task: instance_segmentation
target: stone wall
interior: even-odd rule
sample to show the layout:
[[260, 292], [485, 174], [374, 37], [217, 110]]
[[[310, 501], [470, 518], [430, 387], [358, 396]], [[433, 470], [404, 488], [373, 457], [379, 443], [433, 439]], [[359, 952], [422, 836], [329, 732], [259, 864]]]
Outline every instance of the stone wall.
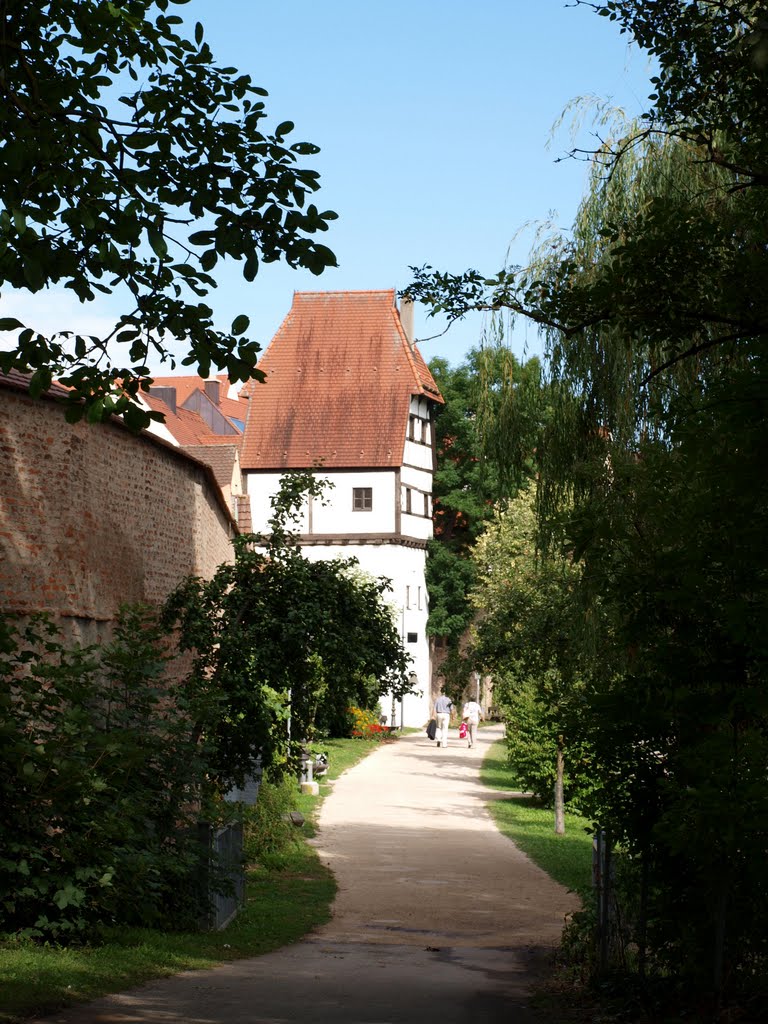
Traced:
[[0, 381], [0, 610], [24, 614], [45, 610], [66, 622], [78, 637], [91, 643], [106, 634], [120, 604], [142, 601], [159, 604], [186, 575], [211, 576], [219, 564], [232, 560], [231, 538], [237, 530], [210, 470], [183, 453], [147, 435], [134, 436], [118, 423], [100, 425], [68, 424], [54, 398], [33, 399], [11, 381]]

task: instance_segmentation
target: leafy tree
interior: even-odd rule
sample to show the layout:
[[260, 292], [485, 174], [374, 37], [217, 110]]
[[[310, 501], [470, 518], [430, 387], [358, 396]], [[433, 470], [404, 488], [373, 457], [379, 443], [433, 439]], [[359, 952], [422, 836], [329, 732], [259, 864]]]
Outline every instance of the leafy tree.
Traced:
[[385, 598], [389, 583], [358, 572], [355, 560], [308, 561], [288, 528], [297, 520], [305, 494], [320, 497], [325, 483], [307, 472], [284, 476], [282, 489], [274, 498], [269, 537], [245, 536], [237, 539], [234, 564], [220, 566], [212, 580], [189, 579], [168, 599], [165, 624], [178, 626], [180, 648], [193, 652], [194, 662], [187, 681], [188, 699], [201, 741], [206, 746], [213, 779], [241, 783], [259, 755], [266, 766], [287, 760], [295, 766], [303, 743], [312, 738], [318, 721], [330, 728], [346, 722], [348, 706], [371, 707], [382, 694], [393, 691], [397, 698], [408, 691], [407, 660], [391, 609]]
[[768, 196], [768, 54], [764, 4], [731, 0], [708, 3], [614, 0], [589, 5], [616, 22], [654, 55], [659, 65], [651, 109], [639, 124], [618, 126], [592, 159], [591, 185], [571, 234], [551, 239], [526, 269], [506, 268], [497, 275], [419, 273], [412, 293], [458, 317], [472, 308], [505, 308], [530, 317], [546, 331], [553, 417], [540, 442], [539, 527], [555, 549], [565, 540], [581, 564], [585, 630], [578, 642], [588, 670], [583, 735], [593, 748], [596, 786], [589, 803], [595, 821], [607, 827], [636, 867], [638, 970], [714, 1019], [727, 999], [763, 1000], [768, 989], [768, 957], [761, 908], [766, 901], [762, 876], [768, 806], [764, 783], [768, 718], [765, 700], [766, 494], [757, 454], [766, 451]]
[[444, 637], [455, 645], [471, 621], [471, 609], [466, 597], [474, 575], [467, 554], [483, 523], [491, 513], [495, 489], [487, 465], [482, 457], [478, 418], [478, 410], [481, 390], [480, 367], [487, 354], [483, 351], [473, 350], [459, 367], [453, 368], [441, 357], [434, 357], [428, 364], [446, 403], [438, 411], [435, 422], [436, 465], [433, 484], [434, 538], [430, 543], [427, 565], [427, 583], [430, 596], [430, 612], [428, 630], [432, 635]]
[[473, 655], [494, 678], [494, 696], [504, 713], [509, 759], [522, 783], [548, 803], [555, 802], [555, 831], [563, 834], [565, 796], [583, 794], [589, 783], [585, 775], [588, 757], [577, 726], [584, 688], [579, 669], [579, 648], [574, 642], [574, 628], [578, 620], [577, 597], [580, 569], [569, 559], [536, 550], [537, 525], [534, 509], [534, 487], [528, 484], [488, 526], [472, 551], [477, 574], [472, 600], [479, 611]]
[[[524, 411], [529, 420], [525, 428], [514, 432], [518, 445], [530, 455], [532, 444], [532, 423], [541, 411], [540, 363], [535, 358], [521, 365], [511, 352], [496, 343], [494, 326], [482, 349], [472, 350], [460, 366], [453, 368], [443, 359], [435, 356], [429, 366], [445, 400], [436, 417], [436, 467], [433, 486], [435, 535], [428, 548], [427, 581], [430, 597], [429, 634], [445, 639], [449, 650], [440, 670], [458, 699], [465, 686], [469, 667], [461, 645], [475, 612], [469, 597], [475, 578], [475, 565], [471, 557], [472, 546], [493, 513], [495, 501], [514, 493], [530, 467], [513, 477], [508, 474], [500, 475], [495, 447], [500, 440], [494, 419], [501, 395], [515, 394], [514, 411], [520, 425]], [[485, 429], [494, 421], [494, 429]]]
[[148, 416], [132, 403], [147, 375], [150, 356], [172, 361], [172, 345], [181, 342], [187, 354], [182, 361], [207, 377], [213, 365], [226, 370], [233, 381], [261, 377], [255, 367], [258, 345], [247, 339], [248, 317], [237, 316], [228, 331], [214, 329], [212, 309], [202, 300], [216, 283], [212, 271], [226, 257], [242, 263], [245, 280], [254, 280], [260, 263], [281, 259], [317, 274], [336, 262], [332, 252], [312, 238], [335, 216], [306, 201], [318, 187], [318, 174], [300, 165], [299, 159], [319, 151], [311, 143], [286, 141], [295, 125], [285, 120], [270, 133], [264, 128], [266, 92], [246, 74], [217, 65], [198, 22], [191, 40], [178, 30], [183, 20], [171, 11], [187, 0], [59, 0], [54, 4], [32, 5], [21, 0], [5, 0], [0, 15], [1, 156], [0, 161], [0, 287], [39, 292], [54, 284], [70, 289], [83, 303], [118, 290], [126, 308], [106, 337], [72, 335], [63, 324], [59, 334], [46, 338], [13, 318], [0, 319], [0, 332], [18, 332], [13, 350], [0, 353], [0, 369], [32, 372], [31, 392], [38, 395], [55, 376], [72, 389], [68, 417], [96, 420], [117, 412], [134, 426], [147, 426]]

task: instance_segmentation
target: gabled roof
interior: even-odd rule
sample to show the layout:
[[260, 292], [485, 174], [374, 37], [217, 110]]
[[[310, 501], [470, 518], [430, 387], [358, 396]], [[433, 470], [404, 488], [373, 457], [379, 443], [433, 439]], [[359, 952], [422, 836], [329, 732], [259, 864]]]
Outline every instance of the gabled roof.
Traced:
[[233, 475], [236, 463], [239, 471], [238, 454], [238, 446], [231, 443], [231, 437], [229, 444], [219, 443], [212, 444], [207, 441], [197, 444], [185, 445], [184, 450], [194, 457], [210, 466], [222, 491], [232, 486]]
[[[176, 389], [178, 406], [186, 406], [188, 401], [195, 391], [205, 392], [206, 380], [198, 375], [179, 375], [159, 376], [153, 375], [153, 388], [172, 387]], [[220, 373], [208, 379], [219, 381], [219, 400], [217, 404], [223, 414], [229, 419], [244, 423], [247, 411], [247, 399], [234, 395], [234, 390], [226, 374]]]
[[306, 469], [319, 462], [326, 468], [393, 467], [402, 463], [411, 396], [417, 395], [442, 403], [443, 399], [420, 353], [405, 335], [396, 306], [394, 289], [375, 291], [343, 292], [295, 292], [292, 307], [257, 366], [267, 375], [264, 384], [252, 383], [248, 386], [249, 410], [241, 451], [241, 469]]
[[164, 426], [181, 447], [189, 447], [195, 445], [230, 445], [240, 443], [240, 434], [214, 434], [209, 426], [198, 413], [177, 406], [175, 412], [160, 398], [150, 392], [141, 392], [142, 399], [151, 410], [163, 413], [165, 417]]

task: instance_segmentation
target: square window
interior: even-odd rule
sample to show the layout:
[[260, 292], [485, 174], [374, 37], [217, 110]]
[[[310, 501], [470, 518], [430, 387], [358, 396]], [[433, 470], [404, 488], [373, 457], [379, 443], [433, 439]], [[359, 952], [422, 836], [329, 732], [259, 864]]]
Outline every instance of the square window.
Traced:
[[372, 511], [372, 488], [368, 487], [361, 487], [359, 488], [353, 488], [353, 511]]
[[418, 639], [417, 633], [412, 633], [408, 632], [407, 635], [407, 643], [412, 644], [417, 643]]

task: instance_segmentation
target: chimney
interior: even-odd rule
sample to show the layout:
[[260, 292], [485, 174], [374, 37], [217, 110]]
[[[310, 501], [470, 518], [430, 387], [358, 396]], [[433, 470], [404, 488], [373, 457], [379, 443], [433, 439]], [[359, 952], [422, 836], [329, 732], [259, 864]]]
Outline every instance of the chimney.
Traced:
[[204, 386], [205, 393], [215, 406], [220, 406], [220, 381], [215, 377], [211, 377], [205, 380]]
[[401, 298], [399, 315], [404, 332], [410, 345], [414, 344], [414, 305], [411, 299], [403, 297]]
[[151, 396], [164, 402], [169, 408], [173, 414], [176, 414], [177, 408], [177, 404], [176, 400], [177, 396], [176, 388], [171, 386], [157, 386], [151, 385], [149, 392]]

